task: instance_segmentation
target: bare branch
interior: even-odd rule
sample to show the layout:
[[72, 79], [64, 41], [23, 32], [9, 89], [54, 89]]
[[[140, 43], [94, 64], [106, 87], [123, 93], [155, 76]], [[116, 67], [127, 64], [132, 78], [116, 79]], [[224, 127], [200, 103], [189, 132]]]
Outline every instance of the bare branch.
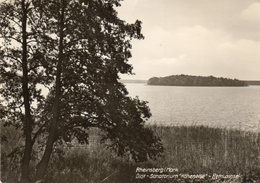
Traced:
[[35, 133], [32, 139], [32, 144], [34, 144], [36, 140], [36, 139], [40, 134], [43, 130], [43, 128], [48, 124], [46, 123], [50, 120], [48, 120], [41, 126], [40, 127]]
[[5, 55], [3, 56], [14, 60], [20, 63], [21, 64], [22, 64], [21, 60], [20, 60], [16, 57], [14, 57], [10, 55]]
[[1, 36], [0, 39], [2, 38], [3, 39], [11, 39], [21, 44], [22, 44], [22, 41], [12, 36]]
[[14, 23], [21, 28], [22, 28], [21, 24], [18, 23], [20, 22], [18, 22], [7, 15], [1, 14], [0, 12], [0, 17], [2, 18], [6, 18], [10, 21]]

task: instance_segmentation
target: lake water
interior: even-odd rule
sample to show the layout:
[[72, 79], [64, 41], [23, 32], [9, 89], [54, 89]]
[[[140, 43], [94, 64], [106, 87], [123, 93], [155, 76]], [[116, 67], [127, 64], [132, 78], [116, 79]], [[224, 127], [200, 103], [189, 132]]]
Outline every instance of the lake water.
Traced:
[[260, 131], [260, 86], [238, 87], [191, 87], [169, 86], [152, 86], [144, 84], [128, 83], [130, 84], [125, 84], [130, 96], [139, 96], [140, 99], [147, 101], [152, 113], [152, 116], [148, 123], [152, 123], [170, 125], [205, 125], [213, 127], [218, 127], [235, 128], [247, 130]]

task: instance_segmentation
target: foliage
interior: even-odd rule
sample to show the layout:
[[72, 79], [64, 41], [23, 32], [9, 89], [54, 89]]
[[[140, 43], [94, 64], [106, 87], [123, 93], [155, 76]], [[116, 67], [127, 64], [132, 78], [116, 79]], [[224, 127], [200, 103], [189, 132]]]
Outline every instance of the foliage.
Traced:
[[[149, 126], [154, 132], [160, 136], [164, 145], [165, 149], [162, 157], [154, 161], [138, 163], [131, 161], [129, 154], [119, 158], [113, 151], [106, 149], [105, 143], [98, 143], [103, 133], [96, 129], [92, 129], [89, 133], [90, 137], [90, 142], [88, 146], [77, 144], [79, 143], [69, 143], [65, 146], [56, 146], [47, 173], [47, 179], [49, 183], [67, 183], [71, 182], [75, 183], [90, 182], [124, 183], [153, 182], [179, 182], [183, 181], [190, 182], [212, 182], [210, 183], [224, 182], [219, 178], [213, 181], [210, 177], [198, 180], [194, 179], [156, 179], [152, 180], [136, 179], [136, 167], [157, 168], [178, 168], [179, 173], [192, 175], [203, 174], [207, 174], [212, 176], [213, 173], [220, 175], [235, 175], [237, 174], [243, 176], [237, 182], [245, 182], [245, 179], [258, 181], [260, 178], [259, 170], [260, 164], [259, 153], [260, 143], [260, 137], [258, 133], [235, 130], [215, 128], [211, 128], [203, 126]], [[1, 179], [10, 182], [14, 174], [6, 175], [5, 177]]]
[[[64, 170], [71, 173], [70, 176], [74, 171], [74, 178], [82, 177], [82, 180], [88, 180], [88, 182], [99, 182], [103, 178], [107, 177], [116, 171], [117, 173], [108, 178], [107, 182], [127, 182], [131, 183], [138, 182], [179, 182], [183, 181], [192, 182], [224, 182], [219, 178], [213, 181], [210, 177], [200, 180], [196, 180], [192, 179], [188, 180], [182, 179], [178, 180], [170, 179], [156, 179], [152, 180], [136, 179], [136, 167], [169, 168], [177, 168], [179, 173], [192, 175], [203, 174], [213, 175], [214, 173], [220, 175], [241, 175], [241, 178], [236, 182], [246, 182], [242, 179], [260, 180], [259, 168], [260, 166], [260, 138], [259, 133], [230, 129], [212, 128], [204, 126], [149, 126], [154, 132], [160, 136], [164, 145], [165, 149], [162, 157], [157, 160], [143, 163], [136, 163], [129, 161], [128, 155], [121, 158], [116, 157], [111, 151], [104, 150], [104, 146], [98, 143], [98, 139], [90, 144], [95, 146], [87, 148], [77, 146], [66, 152], [69, 152], [61, 162], [57, 158], [53, 166], [58, 166]], [[94, 162], [91, 171], [84, 173], [79, 171], [85, 170], [82, 165], [86, 161]], [[65, 175], [53, 176], [57, 178], [61, 178]], [[96, 131], [89, 134], [99, 134]], [[78, 173], [76, 177], [75, 172]]]
[[129, 152], [136, 161], [144, 161], [150, 158], [154, 158], [163, 150], [159, 138], [155, 136], [151, 130], [144, 127], [145, 122], [151, 115], [146, 103], [136, 98], [129, 97], [125, 86], [119, 82], [119, 74], [132, 74], [132, 66], [127, 62], [131, 55], [131, 39], [143, 39], [141, 32], [141, 22], [137, 21], [133, 24], [129, 24], [118, 18], [115, 7], [120, 6], [120, 0], [75, 0], [71, 1], [63, 0], [58, 1], [54, 0], [49, 1], [15, 0], [0, 3], [1, 15], [0, 24], [2, 28], [0, 32], [1, 40], [0, 55], [1, 76], [0, 83], [1, 88], [0, 95], [4, 99], [1, 104], [4, 115], [0, 117], [5, 126], [13, 126], [23, 131], [26, 136], [25, 146], [32, 161], [32, 153], [37, 152], [38, 156], [32, 164], [39, 162], [43, 153], [47, 158], [41, 160], [48, 164], [50, 154], [56, 145], [77, 139], [79, 143], [88, 144], [88, 128], [97, 127], [104, 131], [104, 139], [108, 139], [112, 142], [111, 147], [117, 151], [119, 156]]

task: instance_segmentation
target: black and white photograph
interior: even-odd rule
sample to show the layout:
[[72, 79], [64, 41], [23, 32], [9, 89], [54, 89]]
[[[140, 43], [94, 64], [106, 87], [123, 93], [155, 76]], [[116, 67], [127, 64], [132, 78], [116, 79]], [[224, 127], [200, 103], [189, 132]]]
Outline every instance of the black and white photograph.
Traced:
[[0, 162], [0, 183], [260, 183], [260, 0], [0, 0]]

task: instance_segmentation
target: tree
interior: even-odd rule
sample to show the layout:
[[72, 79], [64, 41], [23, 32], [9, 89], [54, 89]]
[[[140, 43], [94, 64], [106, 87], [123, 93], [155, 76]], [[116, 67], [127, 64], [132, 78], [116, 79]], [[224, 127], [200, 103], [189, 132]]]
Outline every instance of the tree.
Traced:
[[36, 61], [37, 49], [31, 49], [32, 45], [28, 42], [33, 42], [33, 36], [36, 34], [33, 31], [39, 23], [35, 17], [33, 22], [30, 2], [25, 0], [16, 0], [9, 3], [7, 2], [1, 2], [0, 13], [0, 24], [1, 28], [0, 33], [0, 40], [3, 45], [0, 48], [1, 81], [0, 79], [1, 89], [1, 97], [5, 99], [2, 105], [7, 109], [2, 111], [5, 115], [1, 117], [1, 121], [4, 121], [5, 125], [12, 125], [18, 128], [22, 128], [25, 138], [25, 143], [21, 166], [21, 182], [29, 182], [29, 167], [33, 145], [32, 132], [34, 124], [32, 114], [34, 109], [31, 104], [41, 102], [42, 98], [40, 91], [36, 86], [38, 83], [45, 82], [43, 79], [39, 82], [40, 77], [40, 73], [36, 70], [39, 66]]
[[[25, 132], [25, 139], [31, 139], [27, 142], [33, 150], [33, 144], [37, 142], [44, 146], [43, 155], [37, 166], [36, 180], [43, 179], [55, 144], [77, 139], [79, 143], [88, 143], [88, 129], [93, 127], [99, 128], [105, 132], [104, 139], [109, 139], [112, 146], [120, 156], [129, 152], [135, 161], [142, 161], [153, 158], [163, 150], [159, 139], [153, 134], [151, 130], [145, 127], [145, 122], [151, 115], [146, 103], [136, 98], [129, 97], [125, 86], [119, 82], [119, 74], [131, 74], [132, 66], [127, 62], [131, 55], [131, 39], [143, 39], [141, 32], [141, 22], [137, 21], [133, 24], [129, 24], [119, 19], [115, 7], [120, 6], [120, 0], [54, 0], [31, 1], [26, 3], [26, 8], [30, 10], [23, 16], [27, 16], [30, 33], [25, 38], [34, 40], [25, 40], [27, 44], [31, 42], [32, 54], [26, 54], [26, 58], [35, 66], [31, 76], [27, 79], [29, 94], [29, 105], [35, 100], [38, 105], [31, 105], [29, 110], [32, 121], [27, 124], [31, 125], [26, 127], [26, 123], [21, 124], [22, 119], [26, 119], [24, 111], [20, 111], [21, 120], [12, 120], [10, 124], [17, 123]], [[23, 83], [19, 77], [15, 80], [16, 88], [5, 81], [13, 77], [9, 75], [10, 60], [1, 53], [1, 63], [2, 67], [1, 74], [7, 78], [0, 83], [5, 88], [1, 92], [10, 107], [7, 98], [15, 98], [11, 91], [15, 88], [22, 94], [26, 94], [24, 87], [20, 87]], [[10, 32], [17, 27], [9, 23], [5, 31]], [[48, 89], [48, 94], [44, 97], [38, 86]], [[12, 112], [5, 116], [6, 120], [10, 116], [17, 117], [17, 113]], [[14, 7], [20, 7], [19, 3], [10, 4]], [[18, 24], [22, 22], [23, 18], [17, 18]], [[12, 44], [8, 38], [3, 36], [4, 40]], [[21, 67], [11, 69], [16, 73]], [[16, 98], [13, 102], [17, 104], [20, 98]], [[25, 108], [25, 103], [21, 101], [21, 105]], [[28, 170], [23, 176], [29, 176]], [[2, 31], [0, 35], [8, 35]], [[19, 55], [11, 57], [19, 59]], [[30, 162], [31, 151], [28, 156]], [[30, 166], [27, 160], [26, 167]], [[9, 46], [11, 52], [14, 48]], [[2, 50], [8, 48], [4, 46]]]

